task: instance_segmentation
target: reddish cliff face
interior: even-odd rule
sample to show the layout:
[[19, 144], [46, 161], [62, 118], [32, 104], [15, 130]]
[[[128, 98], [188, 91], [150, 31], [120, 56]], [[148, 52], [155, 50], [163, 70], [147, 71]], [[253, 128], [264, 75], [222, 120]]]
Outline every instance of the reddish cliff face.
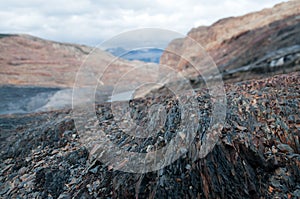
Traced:
[[[136, 61], [129, 61], [118, 59], [110, 54], [99, 49], [94, 49], [90, 47], [79, 45], [54, 42], [41, 39], [27, 35], [6, 35], [2, 34], [0, 37], [0, 85], [27, 85], [34, 86], [57, 87], [72, 87], [74, 84], [77, 72], [83, 63], [90, 70], [86, 76], [82, 76], [78, 79], [79, 83], [76, 86], [87, 86], [94, 83], [93, 78], [102, 73], [111, 62], [115, 60], [106, 71], [103, 81], [109, 86], [114, 85], [116, 79], [130, 70], [134, 67], [142, 64], [148, 65], [144, 63]], [[92, 55], [88, 54], [93, 50], [94, 50]]]
[[87, 47], [76, 45], [71, 45], [47, 41], [34, 37], [26, 35], [2, 35], [0, 42], [0, 84], [25, 85], [48, 86], [57, 86], [68, 87], [72, 85], [74, 81], [75, 73], [84, 57], [89, 53], [91, 49]]
[[[239, 17], [233, 17], [220, 20], [209, 27], [203, 26], [197, 28], [193, 28], [188, 34], [189, 37], [199, 42], [213, 59], [218, 67], [224, 74], [225, 79], [229, 79], [233, 81], [241, 80], [249, 78], [254, 78], [258, 75], [260, 78], [261, 72], [267, 71], [275, 73], [279, 73], [283, 72], [283, 65], [286, 72], [290, 71], [299, 70], [300, 36], [300, 1], [291, 1], [279, 4], [272, 8], [252, 13]], [[174, 67], [181, 70], [190, 65], [185, 61], [180, 60], [180, 57], [169, 53], [168, 50], [181, 53], [190, 52], [190, 58], [199, 56], [192, 53], [194, 48], [187, 44], [187, 38], [172, 41], [161, 58], [161, 63]], [[255, 74], [253, 71], [260, 72]], [[288, 66], [293, 65], [293, 68]], [[262, 67], [262, 70], [257, 69]], [[246, 71], [243, 73], [240, 71]]]

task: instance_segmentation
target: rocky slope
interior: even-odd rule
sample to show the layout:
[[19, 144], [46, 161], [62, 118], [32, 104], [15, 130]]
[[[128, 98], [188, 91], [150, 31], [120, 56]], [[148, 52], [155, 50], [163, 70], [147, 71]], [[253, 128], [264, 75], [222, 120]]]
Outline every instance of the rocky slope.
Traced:
[[0, 59], [1, 69], [0, 73], [1, 77], [0, 84], [21, 85], [47, 86], [58, 87], [71, 87], [74, 82], [74, 75], [84, 58], [92, 49], [84, 46], [74, 45], [70, 45], [48, 41], [27, 35], [2, 35], [0, 41], [1, 49], [0, 54], [1, 58]]
[[[225, 125], [219, 136], [219, 142], [205, 158], [199, 159], [199, 147], [209, 125], [210, 107], [211, 99], [206, 90], [198, 90], [196, 96], [199, 108], [199, 114], [203, 116], [199, 122], [201, 125], [197, 131], [195, 139], [185, 154], [172, 164], [158, 171], [141, 174], [127, 173], [115, 170], [109, 165], [101, 163], [101, 159], [93, 159], [88, 146], [82, 141], [72, 118], [72, 114], [70, 110], [18, 116], [0, 117], [0, 144], [1, 148], [0, 159], [0, 197], [7, 198], [150, 198], [300, 198], [300, 133], [300, 91], [300, 72], [271, 78], [226, 85], [227, 99], [228, 105]], [[149, 104], [158, 103], [167, 104], [167, 122], [163, 125], [162, 129], [154, 138], [142, 139], [136, 139], [120, 131], [111, 113], [111, 107], [109, 103], [98, 105], [96, 109], [99, 124], [91, 124], [87, 121], [83, 128], [88, 132], [97, 126], [104, 130], [115, 145], [128, 151], [136, 150], [143, 153], [151, 146], [163, 146], [174, 137], [174, 128], [179, 125], [177, 117], [180, 113], [176, 99], [172, 95], [156, 99], [137, 99], [131, 102], [133, 106], [131, 110], [138, 120], [142, 120]], [[99, 139], [96, 134], [90, 139]]]
[[[239, 81], [244, 79], [261, 78], [265, 76], [269, 76], [280, 73], [300, 70], [300, 11], [300, 1], [295, 0], [279, 4], [272, 8], [252, 13], [239, 17], [233, 17], [220, 20], [210, 26], [202, 26], [197, 28], [193, 28], [188, 34], [189, 37], [200, 43], [213, 59], [227, 81]], [[175, 51], [181, 54], [187, 52], [190, 59], [201, 55], [193, 53], [193, 46], [190, 45], [187, 38], [173, 40], [161, 58], [161, 63], [169, 65], [179, 70], [184, 70], [192, 64], [185, 60], [180, 60], [180, 57], [167, 51]]]
[[[86, 73], [89, 74], [82, 79], [79, 79], [77, 86], [87, 86], [91, 84], [89, 79], [93, 79], [103, 72], [110, 62], [112, 63], [106, 73], [104, 81], [109, 86], [114, 84], [113, 80], [135, 67], [145, 63], [139, 62], [131, 62], [120, 59], [115, 60], [114, 56], [102, 50], [80, 45], [54, 42], [27, 35], [12, 35], [2, 34], [0, 37], [0, 85], [22, 85], [31, 86], [72, 88], [74, 84], [77, 72], [83, 63], [91, 72]], [[88, 54], [93, 50], [94, 50], [92, 55]]]

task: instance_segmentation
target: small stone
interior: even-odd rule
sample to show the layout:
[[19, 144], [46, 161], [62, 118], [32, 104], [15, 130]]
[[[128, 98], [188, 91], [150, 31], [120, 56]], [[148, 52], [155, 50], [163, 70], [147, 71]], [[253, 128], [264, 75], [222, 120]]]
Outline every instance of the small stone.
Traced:
[[3, 188], [0, 192], [0, 195], [3, 195], [7, 193], [11, 188], [11, 187], [10, 183], [7, 182], [4, 187], [4, 189], [2, 185], [1, 187]]
[[63, 135], [64, 137], [68, 137], [71, 136], [71, 135], [73, 132], [69, 130], [68, 130], [64, 132]]
[[176, 178], [176, 182], [182, 182], [182, 179], [178, 178]]
[[271, 179], [271, 185], [276, 188], [279, 188], [281, 186], [280, 181], [279, 181], [273, 177]]
[[21, 175], [22, 175], [26, 172], [27, 168], [25, 167], [23, 167], [19, 169], [18, 174]]
[[31, 161], [33, 159], [30, 157], [26, 157], [25, 160], [27, 162]]
[[97, 190], [100, 184], [100, 182], [101, 181], [97, 180], [93, 182], [93, 189], [96, 190]]
[[184, 147], [181, 147], [180, 150], [181, 153], [183, 154], [187, 153], [188, 150]]
[[274, 188], [271, 186], [269, 186], [268, 190], [271, 194], [273, 192]]
[[294, 151], [289, 145], [285, 144], [279, 144], [276, 146], [281, 152], [286, 153], [294, 153]]
[[300, 198], [300, 189], [298, 189], [294, 191], [293, 194], [294, 197]]
[[70, 194], [66, 193], [61, 193], [58, 198], [59, 199], [70, 199], [71, 198]]
[[153, 145], [148, 145], [146, 151], [148, 153], [152, 151], [153, 147]]
[[178, 133], [182, 140], [184, 140], [186, 136], [184, 132], [181, 131]]
[[272, 146], [272, 150], [271, 148], [273, 154], [277, 153], [279, 151], [274, 147], [276, 146]]
[[92, 169], [89, 170], [89, 172], [96, 174], [97, 173], [100, 166], [101, 165], [98, 165]]
[[188, 170], [192, 169], [191, 168], [191, 165], [188, 164], [184, 167]]
[[92, 192], [93, 190], [91, 185], [89, 184], [86, 185], [86, 186], [89, 192]]

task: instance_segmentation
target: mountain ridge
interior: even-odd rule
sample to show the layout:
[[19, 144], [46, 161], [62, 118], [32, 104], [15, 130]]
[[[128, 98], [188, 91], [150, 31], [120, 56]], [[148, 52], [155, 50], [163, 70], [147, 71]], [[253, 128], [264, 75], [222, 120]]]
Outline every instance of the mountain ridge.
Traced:
[[[116, 78], [117, 73], [111, 72], [118, 68], [119, 68], [119, 73], [125, 73], [134, 67], [145, 63], [134, 61], [128, 61], [120, 58], [116, 59], [113, 55], [100, 49], [78, 44], [65, 43], [46, 40], [34, 36], [23, 34], [13, 34], [11, 35], [5, 34], [0, 35], [0, 85], [40, 86], [41, 87], [54, 87], [69, 88], [73, 87], [76, 78], [76, 74], [82, 65], [90, 65], [89, 69], [93, 71], [95, 75], [102, 73], [109, 64], [110, 68], [106, 70], [109, 75], [106, 79], [110, 87], [112, 83], [108, 80], [111, 79]], [[83, 87], [91, 85], [88, 83], [89, 77], [84, 80], [80, 80], [79, 85]]]
[[[222, 19], [209, 26], [201, 26], [190, 30], [186, 37], [172, 41], [166, 49], [161, 58], [161, 64], [166, 64], [171, 66], [178, 70], [182, 70], [188, 67], [192, 64], [169, 52], [175, 51], [181, 54], [189, 52], [189, 58], [200, 56], [194, 53], [192, 47], [187, 42], [189, 37], [200, 43], [206, 51], [213, 59], [221, 72], [225, 72], [234, 69], [254, 64], [258, 60], [271, 53], [282, 49], [300, 44], [299, 33], [300, 35], [300, 1], [289, 1], [277, 5], [272, 8], [264, 9], [261, 11], [251, 13], [241, 16]], [[236, 74], [236, 76], [243, 76], [243, 78], [237, 78], [230, 76], [223, 75], [226, 81], [240, 81], [240, 80], [257, 78], [257, 75], [251, 71]], [[274, 74], [280, 74], [285, 66], [274, 68], [270, 67], [270, 63], [266, 63], [264, 67], [276, 73]], [[299, 59], [298, 55], [300, 52], [299, 50], [295, 53], [294, 58], [296, 65], [292, 70], [296, 71], [299, 70]]]

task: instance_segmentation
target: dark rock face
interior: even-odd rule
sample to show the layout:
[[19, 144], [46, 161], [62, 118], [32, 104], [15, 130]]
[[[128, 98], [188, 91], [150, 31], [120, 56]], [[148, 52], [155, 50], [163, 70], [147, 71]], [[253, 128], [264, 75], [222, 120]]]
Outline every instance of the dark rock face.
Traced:
[[[270, 9], [265, 9], [259, 12], [252, 13], [239, 17], [223, 19], [207, 27], [200, 27], [192, 29], [188, 34], [188, 36], [200, 43], [212, 58], [223, 74], [224, 80], [228, 82], [236, 82], [251, 79], [258, 79], [266, 77], [270, 77], [277, 74], [288, 73], [294, 71], [299, 71], [300, 55], [299, 47], [300, 43], [299, 35], [300, 31], [299, 5], [299, 1], [290, 1], [278, 5]], [[167, 51], [170, 49], [180, 53], [189, 52], [190, 57], [196, 57], [201, 55], [193, 54], [193, 49], [189, 46], [186, 38], [174, 40], [161, 57], [161, 63], [166, 64], [179, 70], [189, 67], [192, 64], [180, 61], [180, 57], [171, 54]]]
[[[203, 159], [198, 158], [198, 145], [205, 133], [205, 125], [208, 125], [210, 116], [210, 97], [205, 89], [197, 91], [200, 112], [207, 115], [199, 121], [202, 127], [198, 129], [195, 139], [187, 152], [172, 164], [158, 171], [141, 174], [132, 174], [114, 170], [108, 165], [102, 163], [100, 159], [92, 159], [88, 157], [90, 152], [83, 143], [79, 141], [79, 136], [69, 111], [52, 112], [19, 116], [0, 117], [1, 155], [0, 195], [4, 198], [74, 198], [202, 198], [299, 198], [300, 186], [300, 139], [300, 93], [300, 73], [292, 73], [288, 75], [276, 76], [272, 78], [226, 85], [227, 101], [228, 105], [225, 125], [219, 136], [220, 140], [210, 153]], [[110, 113], [110, 103], [97, 105], [97, 113], [100, 127], [111, 136], [112, 141], [125, 150], [134, 150], [129, 147], [134, 143], [138, 143], [137, 151], [145, 151], [149, 145], [164, 144], [158, 139], [133, 140], [120, 131], [115, 125], [114, 116]], [[165, 131], [157, 135], [162, 137], [166, 144], [172, 137], [172, 129], [178, 125], [178, 104], [172, 96], [166, 96], [159, 99], [148, 98], [142, 100], [138, 99], [131, 102], [132, 117], [138, 121], [143, 122], [145, 111], [150, 103], [161, 101], [168, 107], [168, 119], [165, 124]], [[92, 127], [87, 126], [87, 131]]]
[[[212, 56], [216, 58], [216, 62], [222, 70], [227, 69], [227, 70], [251, 64], [264, 57], [269, 55], [272, 59], [271, 53], [275, 54], [280, 55], [280, 49], [291, 47], [300, 44], [300, 40], [297, 35], [299, 35], [300, 31], [300, 19], [297, 18], [297, 14], [277, 21], [275, 21], [260, 28], [247, 31], [228, 40], [223, 41], [220, 47], [223, 51], [217, 50], [211, 53]], [[239, 48], [239, 46], [243, 46], [243, 49]], [[299, 49], [297, 51], [293, 53], [299, 53]], [[286, 55], [282, 51], [282, 56]]]

